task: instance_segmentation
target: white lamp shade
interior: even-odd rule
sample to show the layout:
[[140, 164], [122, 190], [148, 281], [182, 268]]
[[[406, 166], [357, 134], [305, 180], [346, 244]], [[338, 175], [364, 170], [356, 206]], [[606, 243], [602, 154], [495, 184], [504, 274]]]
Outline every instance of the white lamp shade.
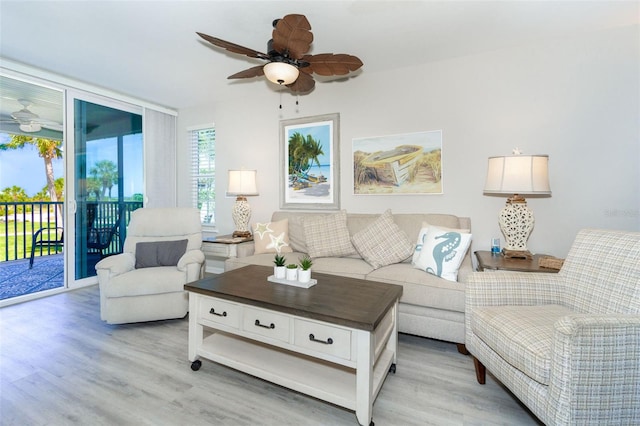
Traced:
[[227, 195], [238, 196], [252, 196], [259, 195], [257, 190], [256, 179], [257, 170], [229, 170], [228, 175], [228, 186]]
[[264, 65], [263, 70], [264, 74], [268, 80], [274, 83], [281, 85], [287, 85], [295, 82], [299, 75], [299, 71], [298, 68], [290, 64], [283, 62], [271, 62]]
[[488, 168], [484, 191], [485, 194], [551, 195], [548, 173], [548, 155], [513, 155], [511, 156], [504, 156], [490, 157], [488, 161]]

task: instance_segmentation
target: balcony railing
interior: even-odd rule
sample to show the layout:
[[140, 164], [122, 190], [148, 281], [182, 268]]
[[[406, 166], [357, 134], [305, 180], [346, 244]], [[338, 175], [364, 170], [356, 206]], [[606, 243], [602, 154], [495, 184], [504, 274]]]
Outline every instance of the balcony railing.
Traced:
[[[0, 261], [24, 259], [30, 258], [33, 234], [42, 228], [63, 228], [63, 221], [61, 216], [63, 208], [63, 202], [0, 202]], [[114, 238], [108, 248], [102, 251], [102, 256], [121, 252], [127, 226], [130, 220], [130, 212], [142, 207], [142, 202], [135, 201], [117, 202], [87, 202], [87, 210], [94, 211], [94, 216], [86, 226], [103, 227], [114, 225], [117, 221], [119, 226], [118, 238]], [[59, 253], [59, 248], [54, 246], [37, 247], [35, 254], [37, 256]], [[121, 212], [120, 217], [117, 212]]]

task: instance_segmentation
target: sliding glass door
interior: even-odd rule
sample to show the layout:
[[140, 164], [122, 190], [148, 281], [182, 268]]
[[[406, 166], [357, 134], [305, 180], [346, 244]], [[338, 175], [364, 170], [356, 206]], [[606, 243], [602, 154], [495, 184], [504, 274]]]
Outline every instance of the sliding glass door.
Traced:
[[142, 207], [144, 186], [143, 171], [143, 132], [141, 112], [135, 107], [97, 99], [75, 96], [66, 104], [73, 107], [73, 176], [72, 190], [75, 208], [70, 213], [73, 218], [73, 259], [69, 259], [74, 278], [76, 284], [96, 275], [95, 264], [105, 257], [121, 252], [131, 211]]

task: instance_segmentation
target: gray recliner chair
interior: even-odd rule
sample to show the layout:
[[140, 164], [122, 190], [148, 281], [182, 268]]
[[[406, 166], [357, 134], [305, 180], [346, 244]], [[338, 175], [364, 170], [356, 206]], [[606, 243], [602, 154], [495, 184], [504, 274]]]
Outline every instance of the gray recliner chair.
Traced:
[[188, 309], [188, 293], [184, 291], [184, 284], [200, 279], [203, 274], [205, 257], [201, 250], [202, 234], [199, 210], [191, 208], [143, 208], [132, 212], [122, 253], [102, 259], [96, 266], [100, 290], [101, 318], [111, 324], [115, 324], [179, 318], [186, 316]]

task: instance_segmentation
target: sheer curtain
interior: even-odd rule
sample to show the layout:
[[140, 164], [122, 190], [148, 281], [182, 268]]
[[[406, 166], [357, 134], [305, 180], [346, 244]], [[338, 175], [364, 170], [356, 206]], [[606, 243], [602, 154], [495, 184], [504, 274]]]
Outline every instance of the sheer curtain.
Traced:
[[177, 207], [176, 167], [176, 147], [177, 143], [176, 124], [176, 116], [151, 109], [145, 107], [144, 112], [145, 180], [145, 207]]

